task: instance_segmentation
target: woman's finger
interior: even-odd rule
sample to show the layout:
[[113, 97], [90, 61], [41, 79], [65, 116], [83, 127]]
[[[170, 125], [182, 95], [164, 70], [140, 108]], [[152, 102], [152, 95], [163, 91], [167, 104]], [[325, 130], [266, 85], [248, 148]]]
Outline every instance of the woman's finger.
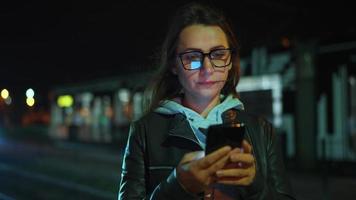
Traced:
[[244, 139], [242, 143], [242, 148], [244, 153], [252, 153], [252, 146]]
[[250, 185], [253, 181], [253, 177], [251, 177], [247, 176], [247, 177], [238, 178], [234, 179], [218, 180], [217, 183], [225, 184], [230, 185], [249, 186], [247, 185]]
[[180, 163], [182, 164], [193, 161], [194, 160], [196, 160], [200, 158], [204, 157], [204, 151], [193, 151], [195, 152], [190, 152], [185, 154], [181, 160]]
[[228, 163], [229, 159], [229, 155], [225, 155], [224, 157], [220, 159], [209, 167], [206, 171], [208, 175], [213, 175], [215, 176], [217, 171], [223, 168], [224, 168], [224, 166]]
[[237, 168], [233, 169], [223, 169], [219, 170], [216, 172], [216, 176], [219, 178], [224, 177], [244, 177], [249, 175], [252, 174], [252, 173], [250, 168], [245, 169], [241, 168]]
[[226, 155], [231, 151], [231, 147], [227, 146], [225, 146], [207, 155], [203, 158], [199, 160], [198, 161], [197, 165], [201, 168], [205, 169], [210, 167], [213, 164]]
[[230, 155], [230, 161], [234, 163], [237, 162], [241, 162], [246, 164], [250, 164], [250, 165], [254, 163], [255, 161], [254, 157], [250, 154], [246, 153], [235, 153]]

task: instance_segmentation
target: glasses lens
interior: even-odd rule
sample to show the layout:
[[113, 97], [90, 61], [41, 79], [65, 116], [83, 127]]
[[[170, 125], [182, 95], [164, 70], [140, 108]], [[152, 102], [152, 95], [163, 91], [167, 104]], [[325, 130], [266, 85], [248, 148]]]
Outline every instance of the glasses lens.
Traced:
[[196, 69], [200, 68], [202, 64], [201, 65], [201, 61], [192, 61], [190, 65], [190, 69]]
[[210, 58], [213, 64], [217, 67], [224, 67], [230, 64], [231, 58], [231, 50], [227, 49], [219, 49], [217, 50], [211, 51], [210, 56]]
[[188, 53], [181, 54], [181, 59], [184, 66], [184, 68], [189, 69], [197, 69], [201, 67], [201, 63], [202, 59], [203, 56], [201, 52], [186, 52]]

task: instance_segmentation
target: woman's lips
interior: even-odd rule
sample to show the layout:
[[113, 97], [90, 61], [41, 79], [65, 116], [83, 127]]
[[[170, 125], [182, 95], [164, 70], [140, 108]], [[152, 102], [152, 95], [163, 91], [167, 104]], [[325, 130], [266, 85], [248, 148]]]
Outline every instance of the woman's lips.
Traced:
[[200, 81], [196, 83], [199, 85], [204, 86], [211, 86], [221, 81]]
[[202, 81], [198, 82], [198, 84], [207, 85], [216, 83], [216, 81]]
[[196, 83], [200, 84], [204, 84], [202, 85], [206, 84], [211, 85], [209, 84], [214, 84], [219, 82], [223, 82], [221, 81], [199, 81]]

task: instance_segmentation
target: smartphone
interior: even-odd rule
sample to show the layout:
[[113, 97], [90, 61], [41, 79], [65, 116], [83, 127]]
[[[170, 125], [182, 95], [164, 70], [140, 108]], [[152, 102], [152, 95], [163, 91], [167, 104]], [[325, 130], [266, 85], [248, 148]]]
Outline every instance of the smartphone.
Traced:
[[205, 154], [206, 155], [222, 147], [227, 145], [233, 148], [237, 147], [241, 148], [245, 133], [245, 128], [244, 124], [238, 124], [234, 123], [236, 124], [229, 124], [213, 125], [208, 128], [206, 143]]

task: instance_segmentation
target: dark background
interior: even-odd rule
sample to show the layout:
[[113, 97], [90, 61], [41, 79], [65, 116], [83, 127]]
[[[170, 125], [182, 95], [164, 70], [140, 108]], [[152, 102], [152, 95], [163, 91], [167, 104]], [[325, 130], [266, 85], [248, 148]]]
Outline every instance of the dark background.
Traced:
[[[158, 2], [138, 0], [129, 1], [121, 0], [119, 1], [36, 1], [30, 2], [2, 1], [0, 5], [0, 87], [14, 88], [18, 90], [23, 87], [32, 87], [45, 91], [54, 86], [122, 74], [150, 68], [154, 65], [154, 57], [163, 39], [169, 17], [176, 7], [187, 1], [168, 1]], [[356, 31], [352, 6], [342, 1], [321, 2], [317, 1], [255, 0], [225, 1], [208, 1], [225, 11], [232, 20], [240, 40], [242, 56], [248, 55], [253, 47], [259, 46], [280, 47], [282, 38], [288, 38], [292, 46], [294, 41], [301, 40], [305, 41], [310, 40], [326, 41], [345, 38], [354, 37]]]
[[[128, 125], [111, 127], [111, 133], [114, 139], [110, 144], [94, 138], [90, 134], [99, 132], [87, 130], [88, 126], [75, 127], [72, 119], [59, 123], [51, 117], [58, 90], [51, 94], [50, 90], [59, 89], [74, 96], [83, 92], [75, 89], [89, 90], [96, 97], [115, 96], [118, 88], [115, 80], [119, 74], [134, 80], [130, 74], [155, 67], [154, 58], [164, 37], [168, 24], [168, 20], [175, 8], [188, 1], [169, 1], [159, 2], [139, 0], [89, 1], [0, 1], [0, 89], [8, 88], [12, 101], [11, 105], [7, 105], [0, 98], [0, 199], [87, 199], [116, 199], [121, 171], [121, 162], [128, 131]], [[285, 159], [288, 145], [294, 144], [295, 155], [287, 159], [286, 166], [290, 173], [291, 183], [298, 199], [351, 199], [355, 197], [356, 180], [355, 175], [355, 160], [347, 160], [345, 155], [333, 158], [325, 157], [327, 152], [356, 151], [356, 138], [351, 129], [337, 132], [334, 127], [347, 124], [346, 120], [342, 123], [335, 120], [342, 116], [351, 121], [355, 114], [354, 104], [348, 102], [343, 105], [342, 98], [354, 99], [351, 94], [336, 96], [333, 88], [335, 76], [340, 83], [350, 77], [348, 86], [339, 89], [351, 88], [351, 78], [355, 77], [356, 61], [355, 52], [356, 30], [355, 23], [356, 15], [351, 1], [264, 0], [209, 0], [212, 4], [224, 10], [231, 19], [240, 41], [242, 57], [249, 57], [254, 48], [267, 47], [268, 53], [286, 48], [293, 54], [299, 44], [306, 45], [281, 71], [283, 78], [289, 72], [294, 72], [292, 67], [298, 67], [289, 82], [283, 85], [283, 115], [287, 117], [286, 126], [280, 136]], [[259, 114], [272, 113], [270, 91], [262, 91], [254, 94], [245, 94], [252, 109], [261, 110]], [[317, 106], [322, 95], [326, 95], [327, 101], [327, 136], [321, 145], [317, 140], [320, 135], [317, 129], [323, 116], [317, 116], [319, 112]], [[308, 45], [316, 43], [318, 48], [334, 44], [340, 44], [342, 50], [329, 53], [318, 54], [315, 59], [316, 64], [307, 62], [305, 56], [310, 55]], [[30, 87], [35, 90], [36, 106], [28, 107], [25, 103], [25, 89]], [[76, 133], [83, 131], [89, 136], [88, 140], [77, 139]], [[106, 81], [113, 84], [116, 91], [106, 91], [109, 84], [102, 88], [102, 83]], [[345, 142], [340, 150], [341, 145], [330, 145], [340, 139], [335, 134], [341, 135]], [[316, 150], [317, 147], [323, 148], [323, 156], [318, 158]], [[313, 76], [309, 77], [306, 72], [309, 66], [313, 67]], [[347, 66], [347, 75], [340, 77], [343, 67]], [[337, 109], [345, 109], [344, 115], [337, 115]], [[287, 133], [291, 137], [295, 137], [295, 141], [287, 142]], [[101, 83], [95, 79], [106, 79]], [[74, 104], [74, 109], [82, 106]], [[61, 133], [63, 138], [56, 138]]]

